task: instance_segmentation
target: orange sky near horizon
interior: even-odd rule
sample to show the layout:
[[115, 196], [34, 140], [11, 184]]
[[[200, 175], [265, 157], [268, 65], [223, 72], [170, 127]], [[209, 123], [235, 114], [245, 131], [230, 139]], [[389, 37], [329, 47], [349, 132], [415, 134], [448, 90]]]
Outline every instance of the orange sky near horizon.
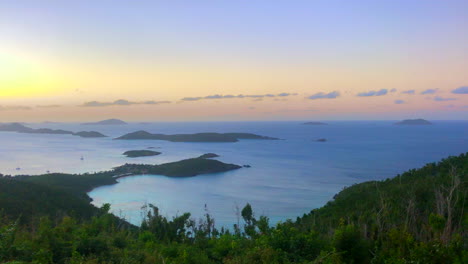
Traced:
[[[104, 1], [95, 5], [86, 1], [55, 5], [47, 3], [40, 5], [32, 1], [26, 4], [0, 3], [0, 122], [83, 121], [110, 118], [120, 118], [131, 121], [296, 120], [341, 120], [417, 118], [466, 120], [468, 115], [468, 35], [464, 31], [468, 26], [463, 2], [456, 1], [417, 3], [401, 1], [382, 2], [380, 6], [365, 0], [349, 9], [341, 1], [318, 1], [314, 6], [304, 0], [295, 3], [299, 8], [279, 4], [266, 7], [267, 2], [251, 4], [247, 10], [241, 3], [158, 4], [146, 2], [140, 6]], [[439, 14], [439, 21], [430, 17]]]

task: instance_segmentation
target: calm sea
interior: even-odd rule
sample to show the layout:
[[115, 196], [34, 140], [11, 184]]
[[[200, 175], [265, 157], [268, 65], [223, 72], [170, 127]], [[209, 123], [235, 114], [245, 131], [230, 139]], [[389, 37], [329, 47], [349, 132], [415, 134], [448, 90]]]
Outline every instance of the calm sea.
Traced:
[[[155, 175], [143, 175], [120, 179], [118, 184], [96, 188], [88, 194], [98, 207], [104, 203], [111, 203], [113, 212], [136, 224], [141, 222], [141, 207], [146, 203], [151, 203], [159, 207], [162, 214], [170, 217], [190, 211], [196, 219], [205, 213], [205, 205], [210, 213], [215, 217], [217, 225], [230, 225], [237, 222], [236, 208], [242, 208], [247, 202], [251, 203], [257, 216], [266, 215], [274, 222], [297, 217], [323, 205], [344, 187], [364, 181], [384, 179], [448, 156], [468, 152], [468, 121], [434, 121], [432, 126], [394, 126], [392, 121], [341, 122], [335, 121], [323, 126], [307, 126], [297, 122], [216, 122], [132, 124], [120, 126], [84, 126], [77, 124], [30, 124], [31, 128], [45, 127], [75, 131], [94, 130], [106, 134], [109, 138], [87, 139], [66, 135], [37, 135], [4, 132], [0, 133], [0, 172], [6, 174], [40, 174], [50, 172], [80, 173], [106, 170], [125, 163], [140, 163], [159, 164], [198, 156], [210, 152], [221, 155], [218, 159], [224, 162], [252, 166], [229, 172], [186, 178], [172, 178]], [[235, 143], [177, 143], [162, 141], [118, 141], [111, 138], [138, 130], [145, 130], [155, 133], [238, 132], [245, 132], [281, 138], [277, 141], [245, 140]], [[130, 159], [121, 154], [126, 150], [144, 149], [151, 147], [163, 153], [159, 156]], [[326, 138], [328, 142], [315, 142], [320, 138]]]

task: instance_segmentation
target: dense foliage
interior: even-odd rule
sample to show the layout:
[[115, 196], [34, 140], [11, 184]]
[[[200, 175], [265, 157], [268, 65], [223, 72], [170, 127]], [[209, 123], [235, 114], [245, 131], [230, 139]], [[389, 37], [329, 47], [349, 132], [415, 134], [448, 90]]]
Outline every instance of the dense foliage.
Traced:
[[[169, 219], [163, 216], [156, 206], [150, 204], [142, 208], [146, 216], [139, 228], [119, 223], [109, 211], [110, 206], [106, 205], [95, 211], [91, 217], [75, 216], [66, 212], [58, 219], [54, 214], [52, 206], [60, 210], [61, 204], [56, 205], [50, 202], [52, 211], [38, 222], [19, 223], [5, 212], [0, 219], [0, 263], [209, 263], [389, 263], [393, 264], [408, 263], [468, 263], [467, 225], [468, 221], [466, 198], [467, 194], [468, 154], [445, 159], [438, 163], [429, 164], [418, 170], [412, 170], [392, 179], [357, 184], [345, 189], [324, 207], [316, 209], [294, 221], [290, 220], [271, 226], [266, 216], [257, 217], [249, 203], [238, 214], [243, 220], [241, 226], [235, 225], [232, 229], [216, 228], [214, 219], [207, 213], [204, 218], [196, 221], [188, 213]], [[5, 200], [22, 197], [21, 184], [35, 193], [37, 188], [49, 189], [47, 195], [57, 199], [68, 194], [61, 191], [60, 183], [56, 182], [53, 187], [11, 178], [0, 181], [0, 186], [9, 182], [11, 191], [1, 197], [0, 204], [3, 209]], [[42, 196], [29, 203], [40, 202]]]
[[87, 198], [80, 198], [70, 194], [60, 189], [56, 189], [31, 183], [19, 181], [12, 178], [0, 178], [0, 215], [9, 220], [14, 221], [18, 220], [20, 224], [30, 224], [39, 220], [39, 217], [48, 216], [54, 219], [59, 219], [65, 216], [72, 216], [78, 218], [83, 218], [88, 219], [95, 215], [98, 209], [90, 204]]
[[159, 152], [148, 150], [131, 150], [123, 153], [123, 155], [125, 155], [128, 157], [133, 158], [140, 157], [155, 156], [161, 154], [161, 152]]
[[241, 168], [241, 166], [233, 164], [224, 163], [220, 161], [202, 158], [192, 158], [174, 162], [167, 163], [159, 165], [135, 164], [128, 164], [115, 168], [113, 172], [124, 174], [130, 173], [133, 174], [150, 174], [163, 175], [173, 177], [187, 177], [205, 174], [224, 172]]
[[18, 180], [43, 186], [51, 187], [57, 189], [63, 190], [67, 193], [77, 196], [84, 199], [89, 200], [89, 198], [86, 193], [96, 187], [106, 185], [114, 184], [118, 181], [113, 177], [116, 173], [113, 171], [106, 171], [108, 172], [103, 172], [88, 174], [90, 173], [80, 174], [71, 174], [53, 173], [37, 176], [24, 176], [14, 177], [19, 179]]

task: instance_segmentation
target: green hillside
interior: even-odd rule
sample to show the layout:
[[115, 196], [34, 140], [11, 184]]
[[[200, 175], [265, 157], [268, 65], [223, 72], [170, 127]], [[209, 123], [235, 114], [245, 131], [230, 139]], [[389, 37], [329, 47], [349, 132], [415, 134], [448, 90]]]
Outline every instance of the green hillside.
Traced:
[[31, 223], [43, 216], [60, 219], [65, 215], [72, 216], [78, 219], [88, 219], [92, 216], [97, 213], [97, 208], [91, 205], [87, 199], [83, 199], [70, 194], [62, 190], [16, 180], [9, 178], [0, 178], [0, 216], [4, 216], [13, 221], [19, 220], [21, 224]]
[[[453, 157], [443, 160], [438, 163], [431, 163], [418, 170], [411, 170], [393, 178], [382, 181], [372, 181], [354, 185], [345, 189], [338, 194], [324, 207], [314, 210], [310, 214], [298, 219], [301, 225], [308, 228], [312, 227], [323, 232], [328, 232], [330, 228], [335, 228], [343, 218], [348, 223], [360, 226], [368, 229], [367, 236], [371, 237], [375, 236], [375, 229], [386, 230], [398, 227], [408, 231], [422, 239], [426, 238], [419, 228], [430, 228], [429, 218], [431, 214], [443, 215], [452, 225], [447, 227], [447, 231], [451, 230], [456, 231], [461, 228], [462, 214], [467, 212], [465, 209], [468, 204], [464, 203], [468, 182], [468, 157], [465, 153], [457, 157]], [[328, 226], [322, 223], [329, 223]]]
[[[412, 263], [437, 264], [468, 263], [468, 245], [467, 232], [468, 222], [467, 193], [468, 155], [464, 154], [457, 157], [451, 157], [416, 170], [411, 170], [392, 179], [357, 184], [343, 190], [331, 201], [321, 208], [316, 209], [294, 221], [290, 220], [271, 226], [266, 216], [256, 216], [251, 206], [247, 204], [239, 213], [242, 223], [229, 229], [216, 228], [214, 219], [207, 213], [203, 219], [191, 219], [189, 212], [169, 219], [155, 206], [150, 204], [142, 208], [145, 217], [139, 229], [114, 221], [107, 204], [87, 220], [67, 209], [84, 200], [77, 190], [85, 190], [96, 183], [85, 183], [78, 180], [57, 175], [47, 175], [49, 184], [31, 182], [20, 179], [5, 178], [0, 181], [1, 191], [0, 204], [4, 209], [0, 222], [0, 263], [205, 263], [334, 263], [384, 263], [389, 264]], [[19, 214], [42, 219], [17, 225], [14, 221]], [[44, 209], [29, 210], [46, 204]], [[57, 217], [57, 212], [65, 212], [61, 218]], [[80, 188], [70, 188], [76, 183]]]

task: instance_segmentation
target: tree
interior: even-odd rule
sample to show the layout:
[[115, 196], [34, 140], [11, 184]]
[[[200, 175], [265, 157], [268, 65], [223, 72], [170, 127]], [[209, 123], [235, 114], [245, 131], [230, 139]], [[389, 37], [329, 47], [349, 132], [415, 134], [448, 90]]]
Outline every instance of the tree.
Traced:
[[255, 225], [256, 227], [256, 220], [254, 217], [253, 211], [251, 206], [248, 202], [245, 207], [242, 209], [241, 214], [245, 222], [245, 224], [244, 229], [246, 234], [251, 237], [254, 237], [256, 234]]

